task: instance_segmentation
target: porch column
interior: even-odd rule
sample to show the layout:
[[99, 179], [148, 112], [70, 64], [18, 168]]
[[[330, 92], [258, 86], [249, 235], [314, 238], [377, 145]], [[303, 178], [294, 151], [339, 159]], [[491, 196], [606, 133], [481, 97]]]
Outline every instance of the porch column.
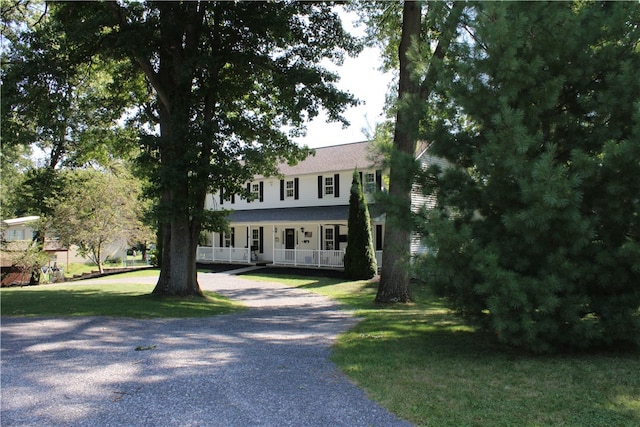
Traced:
[[215, 232], [212, 231], [211, 234], [211, 239], [212, 247], [211, 245], [212, 255], [212, 262], [215, 261]]
[[317, 233], [318, 239], [317, 237], [318, 243], [318, 257], [317, 255], [318, 268], [322, 267], [321, 266], [321, 254], [322, 248], [321, 250], [322, 238], [321, 233], [322, 227], [319, 223], [318, 225], [318, 229]]

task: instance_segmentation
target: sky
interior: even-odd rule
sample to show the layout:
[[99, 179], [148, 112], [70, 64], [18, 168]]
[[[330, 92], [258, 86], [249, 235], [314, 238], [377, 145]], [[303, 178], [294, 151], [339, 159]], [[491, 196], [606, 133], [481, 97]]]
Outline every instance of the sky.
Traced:
[[[342, 66], [327, 67], [333, 71], [337, 70], [340, 76], [340, 80], [337, 84], [338, 88], [349, 92], [362, 101], [362, 105], [350, 108], [345, 111], [344, 115], [350, 123], [349, 127], [343, 129], [341, 123], [328, 123], [323, 112], [311, 122], [307, 124], [307, 136], [293, 139], [300, 145], [306, 145], [313, 148], [363, 141], [367, 140], [367, 132], [372, 135], [377, 123], [381, 122], [385, 98], [392, 76], [388, 73], [384, 74], [378, 70], [382, 62], [380, 56], [379, 49], [367, 47], [357, 58], [346, 57]], [[351, 22], [352, 18], [343, 15], [343, 24], [347, 30], [355, 34], [361, 34], [361, 30], [354, 28]]]

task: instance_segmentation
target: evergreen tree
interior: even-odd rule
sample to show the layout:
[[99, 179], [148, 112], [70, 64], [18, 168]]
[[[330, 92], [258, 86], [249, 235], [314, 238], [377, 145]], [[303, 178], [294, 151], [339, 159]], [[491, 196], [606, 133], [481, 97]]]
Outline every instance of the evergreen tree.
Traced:
[[356, 169], [353, 174], [350, 196], [348, 227], [348, 244], [345, 253], [344, 261], [345, 273], [349, 279], [356, 280], [373, 278], [377, 271], [377, 262], [372, 237], [370, 218], [367, 202], [363, 192], [358, 170]]
[[640, 340], [640, 96], [639, 4], [635, 3], [601, 2], [549, 3], [503, 2], [479, 4], [469, 29], [474, 42], [457, 48], [460, 55], [448, 65], [449, 77], [441, 80], [430, 105], [447, 114], [432, 117], [433, 152], [446, 158], [454, 166], [444, 171], [434, 167], [420, 180], [428, 192], [437, 191], [438, 209], [427, 213], [422, 230], [432, 250], [424, 265], [437, 288], [448, 296], [454, 307], [491, 329], [502, 342], [537, 352], [636, 343]]

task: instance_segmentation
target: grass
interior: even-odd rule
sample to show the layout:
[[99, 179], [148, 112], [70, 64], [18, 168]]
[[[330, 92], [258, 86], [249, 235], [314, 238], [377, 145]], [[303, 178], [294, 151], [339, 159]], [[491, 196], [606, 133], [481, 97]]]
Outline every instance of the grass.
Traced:
[[141, 318], [171, 318], [204, 317], [235, 312], [244, 309], [243, 305], [229, 300], [212, 292], [205, 292], [205, 298], [194, 297], [190, 298], [170, 298], [151, 295], [154, 284], [132, 284], [110, 283], [110, 278], [126, 278], [157, 277], [159, 270], [142, 270], [102, 279], [99, 284], [86, 284], [82, 282], [73, 282], [68, 284], [50, 285], [16, 288], [3, 288], [0, 292], [1, 312], [3, 316], [39, 317], [48, 316], [107, 316]]
[[350, 378], [367, 391], [369, 396], [402, 418], [421, 426], [640, 426], [640, 353], [535, 356], [519, 353], [497, 345], [491, 337], [467, 325], [424, 287], [413, 287], [415, 304], [379, 306], [373, 303], [377, 284], [370, 281], [348, 282], [339, 279], [287, 276], [253, 273], [248, 275], [251, 279], [276, 281], [326, 295], [344, 303], [363, 319], [355, 328], [340, 336], [334, 347], [333, 360]]

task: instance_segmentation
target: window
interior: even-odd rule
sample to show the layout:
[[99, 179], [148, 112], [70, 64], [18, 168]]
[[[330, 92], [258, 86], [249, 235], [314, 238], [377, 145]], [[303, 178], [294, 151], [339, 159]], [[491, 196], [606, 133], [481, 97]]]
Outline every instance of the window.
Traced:
[[294, 196], [294, 181], [292, 180], [288, 181], [286, 181], [286, 198], [293, 198]]
[[326, 228], [325, 231], [325, 236], [324, 242], [325, 250], [334, 250], [334, 229], [332, 228]]
[[333, 195], [334, 193], [334, 182], [333, 177], [325, 177], [325, 195]]
[[236, 228], [232, 227], [230, 233], [224, 233], [224, 247], [234, 247], [235, 233], [235, 229]]
[[375, 192], [376, 188], [376, 177], [374, 173], [367, 173], [365, 174], [364, 175], [364, 181], [363, 185], [365, 193], [366, 192], [371, 193]]
[[9, 230], [7, 234], [7, 240], [10, 241], [14, 241], [18, 240], [19, 241], [24, 240], [24, 230], [18, 229], [12, 229], [14, 230]]
[[251, 248], [253, 250], [258, 250], [260, 247], [260, 236], [259, 229], [252, 229], [252, 233]]

